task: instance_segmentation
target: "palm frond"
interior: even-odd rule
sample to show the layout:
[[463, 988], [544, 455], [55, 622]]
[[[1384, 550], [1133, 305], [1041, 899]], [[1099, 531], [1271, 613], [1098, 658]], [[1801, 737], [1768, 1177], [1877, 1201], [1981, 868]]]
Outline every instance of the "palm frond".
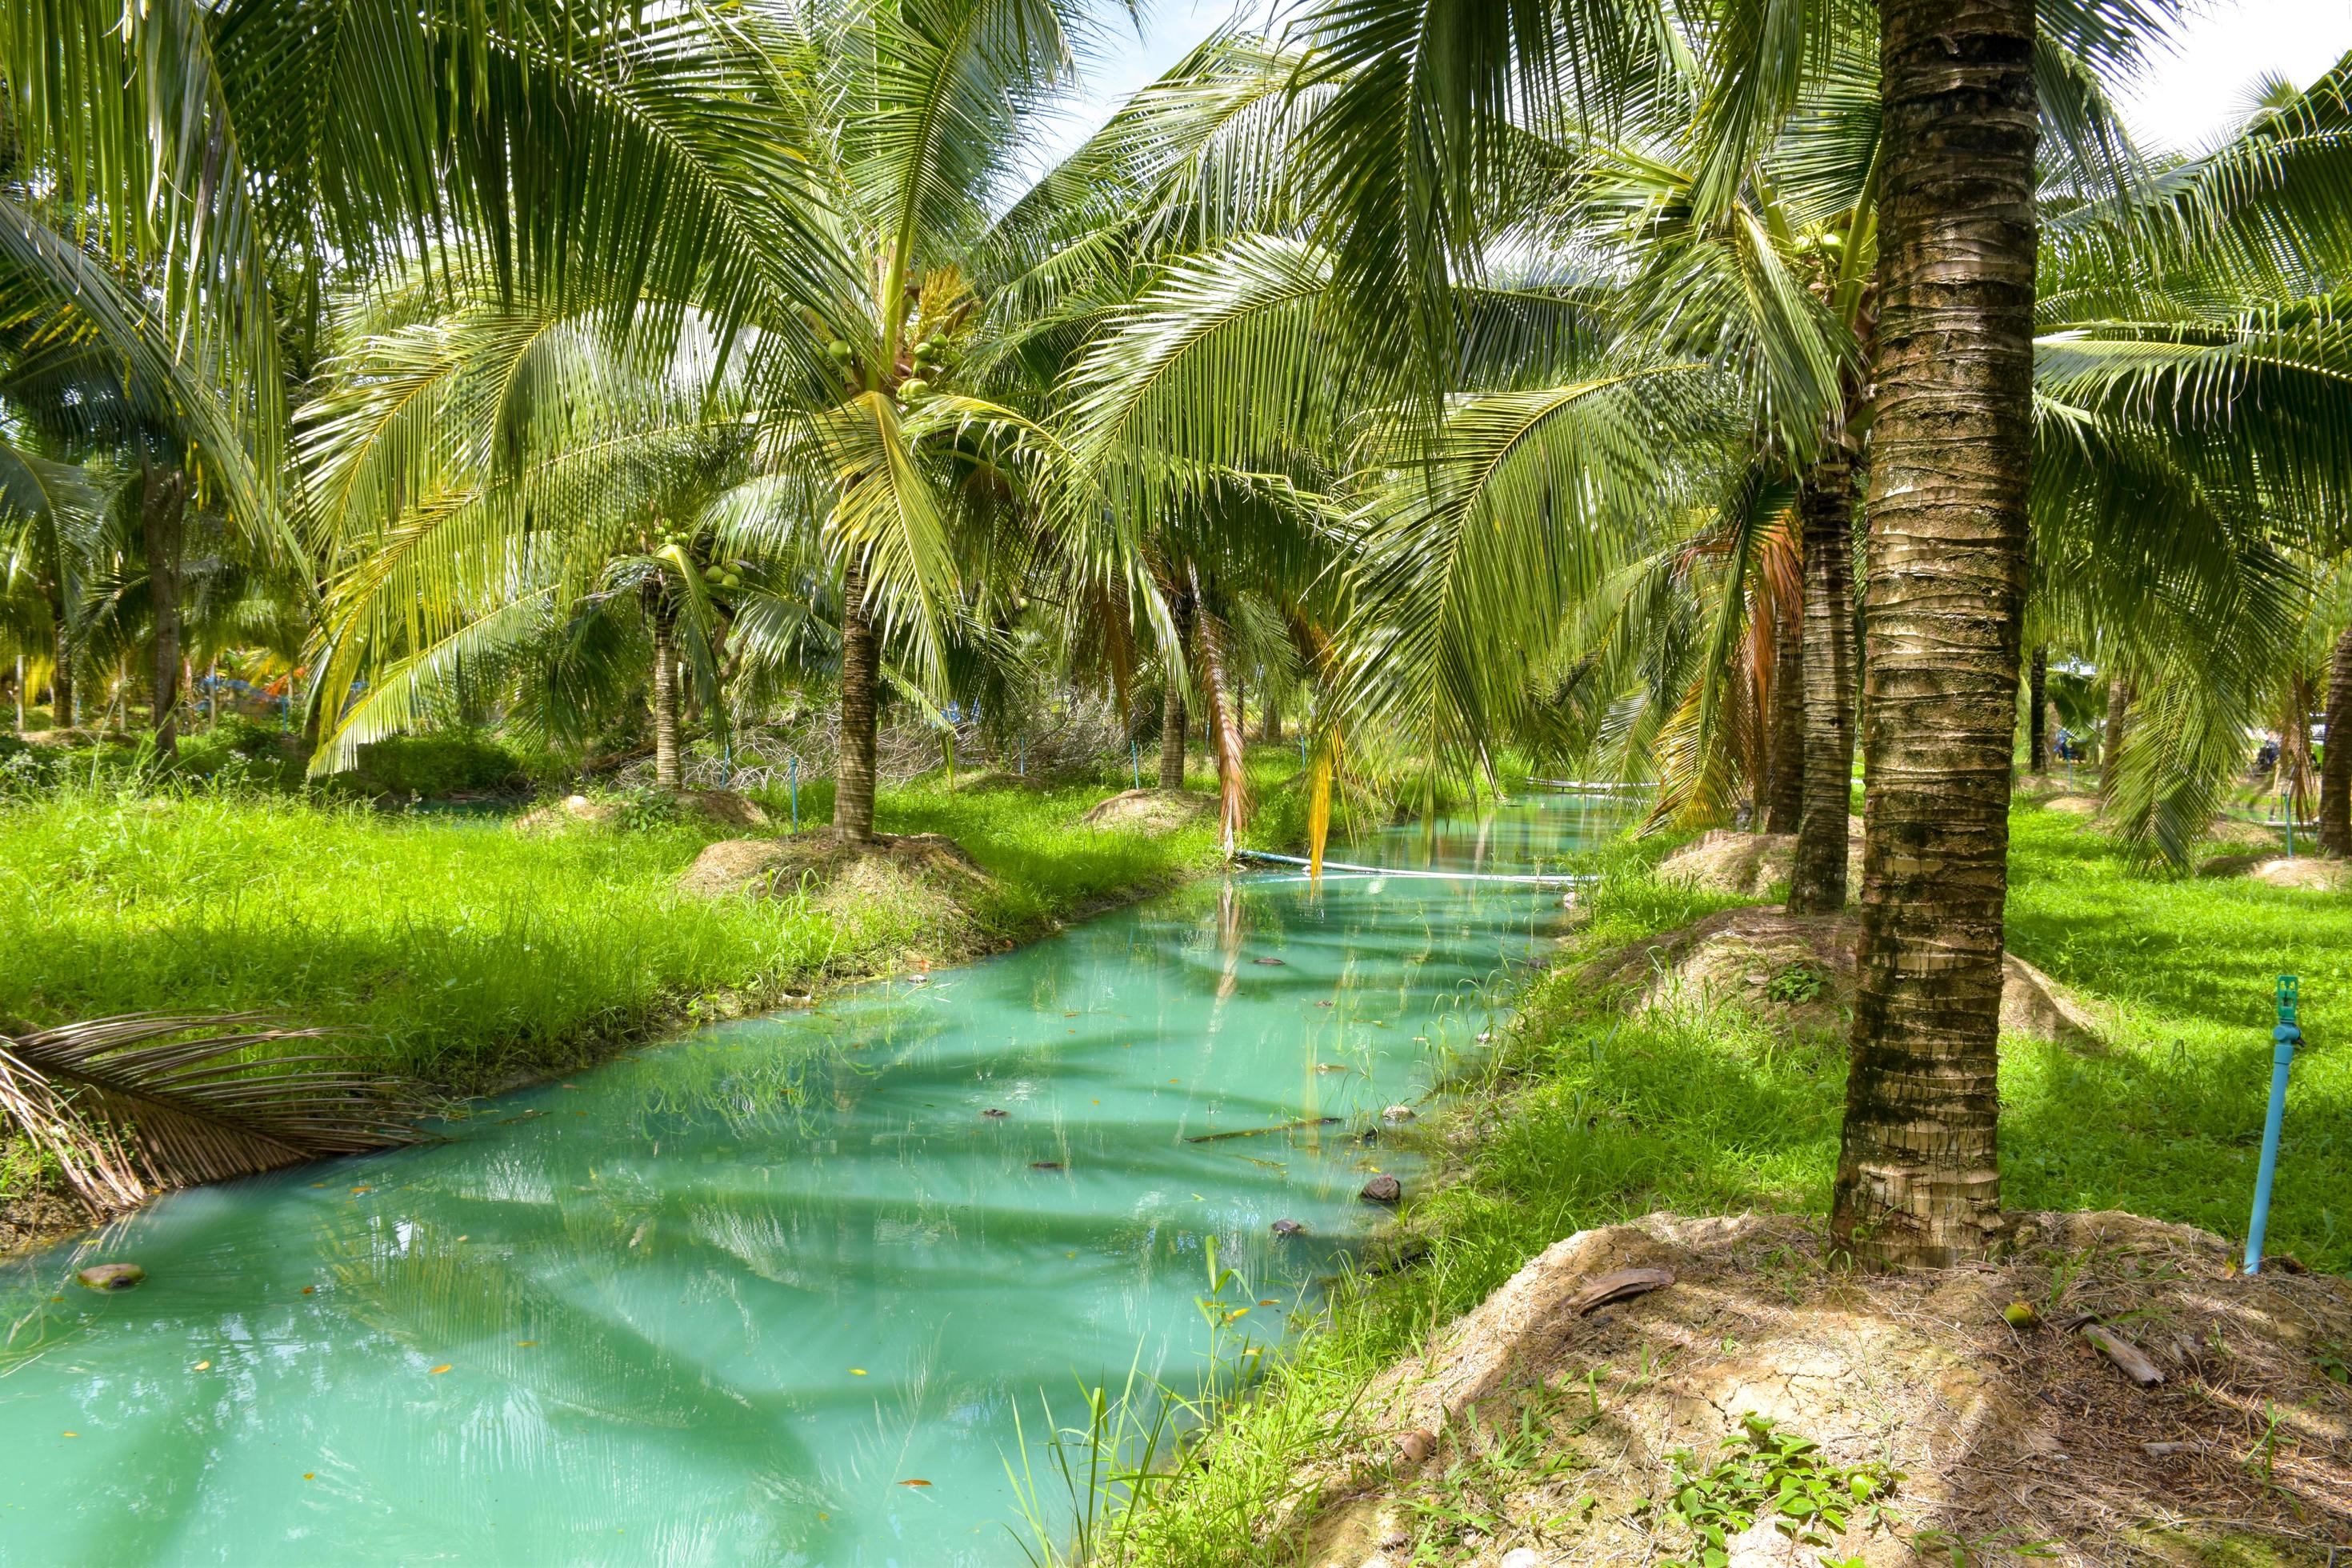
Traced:
[[0, 1110], [58, 1160], [71, 1187], [96, 1210], [126, 1207], [162, 1188], [226, 1179], [335, 1155], [367, 1152], [420, 1141], [408, 1121], [419, 1107], [396, 1083], [347, 1067], [338, 1057], [274, 1055], [283, 1042], [318, 1038], [323, 1031], [251, 1026], [267, 1021], [258, 1014], [200, 1016], [134, 1013], [0, 1037]]

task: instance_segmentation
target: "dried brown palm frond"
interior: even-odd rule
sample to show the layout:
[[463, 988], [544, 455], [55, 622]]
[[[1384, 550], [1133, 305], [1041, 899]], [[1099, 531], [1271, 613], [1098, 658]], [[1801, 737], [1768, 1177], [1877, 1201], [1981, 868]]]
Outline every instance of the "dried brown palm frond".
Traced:
[[249, 1174], [327, 1156], [367, 1152], [420, 1140], [406, 1121], [420, 1107], [398, 1082], [353, 1069], [343, 1057], [252, 1055], [255, 1047], [320, 1037], [321, 1030], [268, 1027], [261, 1015], [182, 1016], [136, 1013], [0, 1037], [0, 1114], [56, 1159], [75, 1193], [99, 1213], [129, 1207], [158, 1190]]

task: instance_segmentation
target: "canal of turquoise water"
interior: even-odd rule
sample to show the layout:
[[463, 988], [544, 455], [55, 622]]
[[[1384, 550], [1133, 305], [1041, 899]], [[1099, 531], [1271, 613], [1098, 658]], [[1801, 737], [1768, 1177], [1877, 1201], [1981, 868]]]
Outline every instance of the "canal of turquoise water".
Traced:
[[[1433, 1074], [1475, 1048], [1514, 972], [1542, 953], [1564, 920], [1558, 889], [1463, 879], [1331, 875], [1318, 888], [1277, 870], [1193, 884], [981, 963], [842, 993], [818, 1007], [722, 1024], [534, 1089], [481, 1102], [437, 1144], [170, 1195], [103, 1235], [0, 1268], [0, 1564], [759, 1564], [765, 1568], [994, 1568], [1021, 1563], [1021, 1446], [1078, 1414], [1080, 1385], [1196, 1387], [1213, 1348], [1234, 1368], [1268, 1353], [1384, 1214], [1357, 1195], [1374, 1173], [1415, 1177], [1409, 1159], [1375, 1139], [1385, 1106], [1423, 1102]], [[1558, 795], [1349, 845], [1347, 859], [1444, 869], [1559, 870], [1608, 814]], [[149, 1273], [139, 1289], [102, 1297], [68, 1284], [73, 1268], [103, 1258], [138, 1261]], [[1236, 1275], [1204, 1312], [1212, 1258]]]

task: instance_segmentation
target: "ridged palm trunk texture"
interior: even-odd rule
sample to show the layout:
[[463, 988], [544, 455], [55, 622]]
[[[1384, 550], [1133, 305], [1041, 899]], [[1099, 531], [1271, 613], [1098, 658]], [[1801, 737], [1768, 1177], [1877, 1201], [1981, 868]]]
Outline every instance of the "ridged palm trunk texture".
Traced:
[[1867, 1266], [1945, 1267], [1987, 1258], [2003, 1240], [1997, 1147], [1997, 1052], [2011, 781], [2027, 543], [2036, 229], [2032, 0], [1882, 0], [1882, 293], [1874, 374], [1877, 397], [1870, 477], [1864, 739], [1870, 755], [1857, 994], [1845, 1113], [1830, 1228], [1836, 1243]]
[[845, 573], [842, 626], [840, 738], [834, 826], [835, 836], [848, 842], [864, 843], [873, 840], [877, 770], [877, 688], [878, 674], [878, 639], [866, 599], [865, 573], [854, 561]]
[[2332, 656], [2326, 713], [2326, 726], [2320, 787], [2319, 832], [2322, 853], [2338, 856], [2352, 855], [2352, 629], [2347, 629], [2336, 644]]
[[1826, 913], [1843, 910], [1848, 899], [1847, 858], [1855, 690], [1851, 538], [1853, 474], [1842, 456], [1819, 465], [1799, 494], [1799, 507], [1804, 539], [1805, 601], [1802, 655], [1802, 712], [1806, 763], [1788, 906], [1793, 913]]
[[1805, 773], [1802, 621], [1795, 604], [1783, 606], [1773, 625], [1773, 658], [1767, 720], [1769, 773], [1763, 823], [1765, 831], [1777, 834], [1796, 833], [1802, 807]]
[[658, 788], [676, 790], [682, 784], [682, 771], [679, 739], [680, 713], [674, 616], [665, 605], [656, 604], [651, 618], [654, 650], [652, 682], [652, 716], [655, 740], [656, 782]]
[[149, 581], [152, 619], [152, 676], [153, 742], [160, 757], [175, 757], [182, 681], [182, 570], [186, 479], [183, 470], [150, 468], [143, 476], [141, 507], [142, 542]]

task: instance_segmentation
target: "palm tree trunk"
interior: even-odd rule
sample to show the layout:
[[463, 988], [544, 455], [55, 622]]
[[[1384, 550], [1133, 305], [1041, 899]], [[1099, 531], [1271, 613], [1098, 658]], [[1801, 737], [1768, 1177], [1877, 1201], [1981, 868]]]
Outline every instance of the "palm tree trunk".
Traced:
[[[1171, 659], [1164, 689], [1158, 787], [1164, 791], [1179, 791], [1183, 785], [1187, 740], [1187, 710], [1183, 684], [1178, 677]], [[1171, 610], [1180, 642], [1189, 640], [1192, 621], [1192, 605], [1190, 592], [1181, 590], [1172, 595]]]
[[1280, 702], [1271, 690], [1262, 695], [1261, 702], [1262, 710], [1258, 740], [1264, 743], [1279, 743], [1283, 738], [1283, 722]]
[[2047, 718], [2047, 647], [2038, 646], [2032, 650], [2029, 684], [2029, 772], [2036, 776], [2049, 773], [2049, 756]]
[[169, 760], [176, 755], [182, 668], [182, 562], [186, 476], [180, 469], [160, 470], [150, 468], [144, 474], [141, 506], [144, 550], [152, 616], [152, 669], [153, 742], [159, 756]]
[[844, 574], [840, 734], [834, 826], [835, 837], [852, 843], [868, 843], [874, 838], [878, 661], [878, 638], [866, 604], [865, 575], [861, 564], [853, 560]]
[[1997, 1067], [2010, 793], [2027, 556], [2036, 235], [2032, 0], [1882, 0], [1882, 290], [1874, 375], [1877, 397], [1870, 479], [1865, 747], [1871, 753], [1855, 1011], [1845, 1114], [1830, 1226], [1835, 1244], [1866, 1265], [1946, 1267], [1989, 1258], [2002, 1240], [1997, 1141]]
[[1157, 787], [1164, 791], [1180, 791], [1183, 787], [1188, 734], [1188, 719], [1185, 697], [1181, 684], [1171, 673], [1165, 686]]
[[664, 602], [656, 601], [651, 617], [653, 644], [652, 712], [655, 743], [656, 788], [675, 791], [681, 787], [680, 714], [674, 614]]
[[2291, 825], [2305, 821], [2305, 813], [2312, 807], [2313, 766], [2309, 716], [2316, 694], [2310, 680], [2299, 671], [2289, 682], [2287, 711], [2282, 715], [2280, 773], [2281, 788]]
[[1198, 639], [1211, 745], [1217, 768], [1220, 805], [1221, 848], [1228, 858], [1233, 854], [1249, 809], [1242, 718], [1237, 699], [1228, 699], [1231, 683], [1223, 625], [1204, 606], [1199, 617]]
[[75, 695], [68, 630], [64, 616], [60, 613], [55, 622], [53, 664], [50, 685], [51, 727], [55, 729], [71, 729], [76, 723]]
[[2347, 628], [2333, 649], [2326, 713], [2326, 736], [2322, 759], [2318, 837], [2322, 853], [2338, 856], [2352, 855], [2352, 628]]
[[2128, 727], [2129, 708], [2134, 697], [2132, 685], [2122, 678], [2110, 679], [2105, 728], [2102, 737], [2100, 794], [2103, 798], [2111, 795]]
[[1804, 798], [1805, 780], [1802, 624], [1794, 604], [1782, 606], [1773, 625], [1773, 658], [1767, 747], [1769, 785], [1763, 826], [1767, 833], [1791, 834], [1798, 830]]
[[1805, 603], [1802, 670], [1805, 765], [1802, 799], [1788, 908], [1794, 913], [1823, 913], [1840, 911], [1847, 901], [1848, 826], [1853, 748], [1854, 660], [1852, 594], [1853, 469], [1843, 455], [1818, 466], [1798, 498], [1805, 550]]

